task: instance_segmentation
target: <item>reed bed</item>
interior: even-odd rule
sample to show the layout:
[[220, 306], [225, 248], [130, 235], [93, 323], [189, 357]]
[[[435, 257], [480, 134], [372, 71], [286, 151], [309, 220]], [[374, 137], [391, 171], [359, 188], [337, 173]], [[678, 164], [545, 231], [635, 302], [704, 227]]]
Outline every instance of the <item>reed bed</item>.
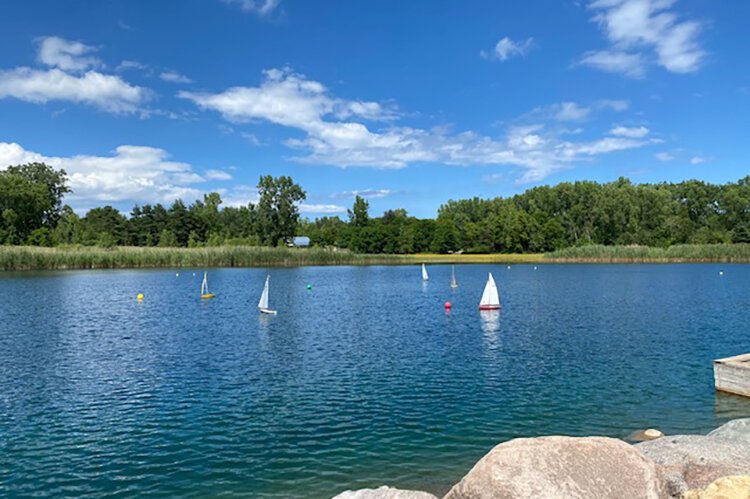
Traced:
[[664, 248], [641, 246], [612, 246], [594, 245], [568, 248], [545, 254], [545, 261], [553, 262], [572, 263], [671, 263], [706, 262], [750, 263], [750, 244], [687, 244], [685, 245], [676, 245]]
[[185, 267], [239, 267], [272, 266], [333, 265], [355, 265], [403, 263], [399, 257], [388, 255], [363, 255], [344, 250], [333, 250], [318, 248], [301, 249], [293, 248], [277, 248], [246, 246], [228, 246], [196, 248], [117, 247], [113, 248], [87, 247], [67, 247], [49, 248], [25, 246], [0, 246], [0, 269], [7, 270], [107, 269], [128, 268]]

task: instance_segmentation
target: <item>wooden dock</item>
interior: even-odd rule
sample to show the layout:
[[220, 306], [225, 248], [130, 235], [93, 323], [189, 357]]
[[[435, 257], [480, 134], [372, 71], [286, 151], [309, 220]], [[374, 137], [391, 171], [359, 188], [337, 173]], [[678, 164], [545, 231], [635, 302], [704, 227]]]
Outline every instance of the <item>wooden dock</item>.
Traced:
[[750, 353], [736, 356], [714, 360], [713, 365], [716, 390], [743, 396], [750, 397]]

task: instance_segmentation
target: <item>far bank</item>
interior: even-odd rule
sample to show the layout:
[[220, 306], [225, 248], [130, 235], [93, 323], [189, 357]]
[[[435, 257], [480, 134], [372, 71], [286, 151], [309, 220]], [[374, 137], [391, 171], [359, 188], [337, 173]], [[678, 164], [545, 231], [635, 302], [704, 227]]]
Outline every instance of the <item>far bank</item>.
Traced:
[[0, 246], [0, 270], [44, 270], [191, 267], [248, 267], [326, 265], [406, 265], [422, 263], [435, 264], [480, 264], [607, 263], [676, 263], [707, 262], [750, 263], [750, 244], [718, 244], [713, 245], [682, 245], [663, 248], [636, 246], [581, 246], [544, 254], [422, 254], [399, 255], [389, 254], [360, 254], [341, 249], [244, 246], [224, 246], [193, 248], [123, 247], [106, 248], [91, 246], [70, 246], [53, 248], [30, 246]]

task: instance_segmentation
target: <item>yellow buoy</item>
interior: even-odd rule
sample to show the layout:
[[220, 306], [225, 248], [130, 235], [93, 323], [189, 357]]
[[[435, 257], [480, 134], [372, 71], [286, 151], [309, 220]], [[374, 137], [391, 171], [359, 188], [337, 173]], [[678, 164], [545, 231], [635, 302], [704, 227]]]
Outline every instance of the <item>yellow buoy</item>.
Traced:
[[139, 301], [143, 301], [144, 297], [145, 296], [141, 293], [138, 293], [137, 296], [137, 300]]

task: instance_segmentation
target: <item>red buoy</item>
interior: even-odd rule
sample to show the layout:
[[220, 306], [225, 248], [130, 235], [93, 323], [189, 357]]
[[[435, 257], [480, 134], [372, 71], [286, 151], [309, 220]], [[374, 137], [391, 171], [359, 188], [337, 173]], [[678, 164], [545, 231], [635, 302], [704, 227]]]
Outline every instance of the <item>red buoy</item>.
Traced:
[[450, 310], [452, 306], [452, 305], [450, 301], [446, 301], [444, 305], [444, 306], [446, 310]]

